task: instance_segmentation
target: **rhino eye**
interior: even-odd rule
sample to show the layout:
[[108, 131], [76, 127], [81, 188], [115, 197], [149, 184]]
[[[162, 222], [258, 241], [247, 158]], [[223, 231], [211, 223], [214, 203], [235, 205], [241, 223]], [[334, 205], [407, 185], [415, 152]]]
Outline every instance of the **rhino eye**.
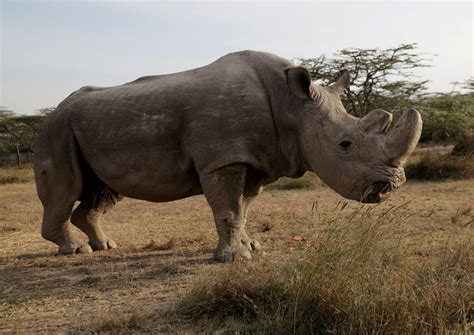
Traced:
[[350, 142], [351, 141], [346, 140], [342, 141], [339, 145], [342, 147], [346, 149], [349, 148], [352, 143]]

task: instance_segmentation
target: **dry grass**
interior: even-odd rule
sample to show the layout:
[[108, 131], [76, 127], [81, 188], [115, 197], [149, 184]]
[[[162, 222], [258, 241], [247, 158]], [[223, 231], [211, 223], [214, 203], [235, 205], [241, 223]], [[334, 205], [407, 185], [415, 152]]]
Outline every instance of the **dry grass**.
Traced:
[[312, 242], [286, 262], [262, 262], [229, 267], [224, 271], [214, 272], [199, 279], [187, 293], [177, 307], [177, 313], [187, 319], [209, 318], [223, 322], [238, 319], [242, 322], [241, 327], [246, 330], [285, 334], [333, 333], [342, 334], [408, 333], [417, 334], [445, 333], [450, 331], [467, 332], [474, 317], [474, 271], [474, 248], [472, 235], [456, 242], [452, 247], [447, 239], [440, 253], [427, 261], [414, 258], [414, 251], [403, 242], [403, 236], [397, 228], [406, 218], [397, 208], [379, 211], [372, 208], [361, 207], [349, 212], [349, 216], [341, 214], [326, 217], [315, 230]]
[[34, 182], [34, 176], [31, 164], [24, 164], [19, 166], [10, 166], [0, 167], [0, 185], [4, 184], [13, 183], [19, 183]]
[[95, 323], [83, 325], [74, 329], [71, 334], [81, 333], [94, 334], [106, 333], [121, 334], [131, 334], [149, 332], [151, 331], [147, 326], [147, 319], [151, 316], [145, 312], [122, 315], [120, 311], [116, 311], [117, 314], [112, 316], [109, 313], [99, 316]]
[[[295, 324], [298, 330], [315, 329], [304, 320], [315, 322], [313, 299], [319, 298], [318, 311], [340, 311], [338, 325], [345, 326], [355, 323], [355, 315], [367, 315], [361, 325], [385, 321], [387, 331], [397, 326], [396, 321], [387, 321], [384, 313], [400, 318], [400, 311], [413, 312], [413, 322], [423, 312], [428, 323], [444, 330], [447, 312], [459, 311], [459, 293], [472, 275], [472, 259], [465, 243], [472, 234], [474, 185], [472, 180], [436, 182], [411, 182], [400, 189], [386, 202], [375, 207], [342, 202], [340, 197], [328, 188], [293, 191], [274, 190], [265, 192], [257, 199], [251, 211], [248, 232], [262, 243], [263, 251], [250, 262], [232, 265], [212, 263], [211, 256], [217, 238], [210, 210], [202, 195], [170, 203], [155, 204], [129, 199], [123, 200], [103, 218], [104, 229], [119, 245], [118, 249], [86, 255], [54, 256], [56, 247], [40, 237], [41, 208], [32, 182], [0, 185], [0, 333], [32, 333], [83, 332], [87, 333], [194, 332], [244, 329], [273, 330], [272, 322], [283, 328]], [[213, 293], [218, 301], [227, 301], [223, 291], [233, 295], [234, 303], [225, 305], [228, 312], [215, 314], [206, 312], [199, 318], [189, 309], [184, 315], [171, 312], [189, 298], [188, 291], [200, 287], [221, 288]], [[462, 329], [458, 313], [448, 316], [453, 323], [450, 329]], [[238, 287], [249, 290], [248, 296], [256, 307], [242, 299]], [[413, 299], [413, 306], [405, 304], [404, 295]], [[347, 273], [347, 281], [331, 282]], [[360, 215], [369, 208], [368, 219], [361, 219]], [[318, 296], [310, 290], [315, 287], [321, 288]], [[416, 287], [421, 287], [418, 296], [411, 293]], [[466, 303], [471, 291], [467, 289], [464, 295]], [[297, 306], [291, 312], [285, 311], [288, 306]], [[210, 301], [200, 301], [205, 306], [212, 305]], [[389, 297], [388, 301], [370, 298]], [[241, 312], [234, 312], [237, 303]], [[268, 293], [267, 299], [259, 291]], [[466, 319], [473, 317], [466, 312]], [[80, 232], [75, 233], [84, 240]]]

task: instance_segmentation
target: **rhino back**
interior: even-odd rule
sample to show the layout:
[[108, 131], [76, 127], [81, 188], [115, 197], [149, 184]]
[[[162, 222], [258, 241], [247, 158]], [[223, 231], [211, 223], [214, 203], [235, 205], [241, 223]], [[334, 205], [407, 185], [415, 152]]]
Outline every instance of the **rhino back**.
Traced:
[[172, 200], [201, 192], [198, 176], [230, 164], [245, 163], [260, 171], [271, 175], [272, 165], [278, 158], [278, 152], [274, 121], [272, 115], [269, 92], [262, 78], [262, 71], [281, 71], [287, 62], [277, 57], [255, 52], [241, 52], [228, 55], [205, 67], [170, 75], [144, 77], [120, 86], [105, 88], [85, 87], [74, 93], [58, 106], [60, 112], [68, 114], [73, 132], [83, 156], [94, 171], [105, 183], [126, 196], [155, 201]]

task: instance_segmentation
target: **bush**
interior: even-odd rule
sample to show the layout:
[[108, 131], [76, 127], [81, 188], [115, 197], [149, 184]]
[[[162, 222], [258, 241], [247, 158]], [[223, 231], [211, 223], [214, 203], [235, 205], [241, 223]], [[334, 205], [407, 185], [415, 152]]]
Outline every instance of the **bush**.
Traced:
[[177, 306], [177, 313], [188, 320], [209, 319], [220, 322], [239, 319], [241, 330], [286, 334], [290, 333], [305, 334], [335, 333], [339, 334], [368, 333], [416, 334], [462, 332], [468, 332], [474, 313], [471, 304], [474, 298], [473, 284], [474, 248], [471, 240], [462, 241], [454, 248], [443, 247], [430, 262], [414, 259], [413, 254], [401, 241], [401, 237], [394, 228], [401, 224], [401, 214], [397, 210], [376, 212], [362, 207], [349, 217], [350, 225], [346, 225], [347, 217], [338, 216], [327, 219], [313, 244], [297, 258], [284, 263], [265, 261], [233, 265], [202, 277], [192, 287]]
[[420, 110], [423, 121], [423, 127], [420, 142], [435, 141], [435, 142], [453, 140], [458, 137], [463, 135], [465, 131], [469, 130], [472, 127], [468, 127], [472, 122], [469, 117], [462, 113], [458, 113], [450, 111], [428, 110]]
[[443, 94], [425, 97], [423, 100], [417, 102], [415, 106], [421, 113], [423, 121], [423, 128], [420, 141], [424, 142], [429, 141], [440, 141], [453, 140], [461, 136], [470, 131], [474, 130], [474, 92], [467, 94]]
[[467, 133], [460, 137], [454, 148], [452, 153], [455, 155], [460, 156], [470, 156], [474, 155], [474, 132], [470, 133]]
[[474, 161], [472, 157], [464, 156], [457, 156], [450, 154], [445, 154], [431, 151], [421, 155], [416, 162], [409, 164], [405, 167], [405, 172], [407, 179], [426, 180], [458, 179], [474, 178]]

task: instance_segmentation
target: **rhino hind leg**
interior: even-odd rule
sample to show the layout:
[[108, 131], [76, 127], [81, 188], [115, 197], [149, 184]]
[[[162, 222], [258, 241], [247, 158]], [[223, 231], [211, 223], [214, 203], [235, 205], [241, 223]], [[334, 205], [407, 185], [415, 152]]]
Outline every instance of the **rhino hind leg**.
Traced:
[[[69, 221], [74, 204], [80, 197], [83, 190], [83, 176], [76, 145], [72, 133], [64, 132], [57, 134], [50, 134], [47, 130], [39, 133], [36, 142], [34, 168], [37, 191], [43, 207], [43, 218], [41, 230], [42, 237], [58, 245], [60, 254], [88, 253], [93, 251], [88, 244], [83, 244], [73, 235]], [[60, 113], [52, 116], [49, 120], [61, 117]]]
[[41, 232], [43, 238], [55, 243], [59, 246], [59, 254], [68, 255], [66, 254], [87, 253], [93, 252], [89, 245], [85, 245], [75, 238], [72, 233], [69, 220], [72, 210], [73, 204], [70, 204], [58, 207], [57, 202], [55, 207], [45, 207], [44, 210], [42, 227]]
[[218, 244], [214, 252], [214, 259], [221, 262], [230, 262], [240, 259], [251, 259], [251, 252], [260, 247], [257, 241], [251, 240], [245, 231], [244, 219], [246, 212], [244, 196], [244, 191], [246, 184], [246, 175], [247, 167], [242, 163], [222, 168], [204, 176], [200, 176], [201, 184], [207, 200], [212, 210], [219, 239]]
[[71, 222], [88, 236], [89, 240], [88, 242], [92, 250], [103, 250], [112, 249], [117, 247], [116, 243], [105, 234], [101, 227], [101, 219], [103, 215], [119, 201], [123, 198], [120, 194], [111, 189], [100, 181], [97, 181], [93, 184], [92, 189], [82, 196], [81, 203], [74, 211], [71, 218]]

